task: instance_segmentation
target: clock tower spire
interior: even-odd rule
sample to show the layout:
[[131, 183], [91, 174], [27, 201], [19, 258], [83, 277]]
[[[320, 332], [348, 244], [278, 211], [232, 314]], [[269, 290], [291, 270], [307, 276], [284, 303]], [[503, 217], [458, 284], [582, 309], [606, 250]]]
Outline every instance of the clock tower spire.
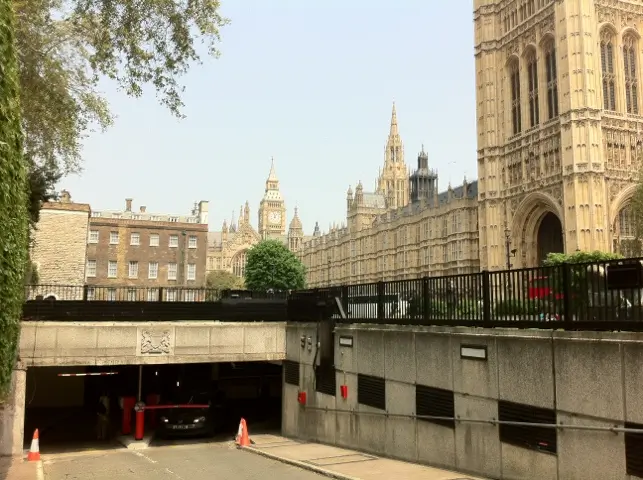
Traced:
[[284, 200], [279, 189], [279, 181], [275, 173], [274, 158], [271, 161], [271, 165], [269, 174], [265, 184], [265, 192], [262, 200], [261, 200], [258, 214], [259, 216], [258, 226], [261, 237], [265, 239], [272, 238], [277, 238], [285, 235], [286, 231], [286, 209]]

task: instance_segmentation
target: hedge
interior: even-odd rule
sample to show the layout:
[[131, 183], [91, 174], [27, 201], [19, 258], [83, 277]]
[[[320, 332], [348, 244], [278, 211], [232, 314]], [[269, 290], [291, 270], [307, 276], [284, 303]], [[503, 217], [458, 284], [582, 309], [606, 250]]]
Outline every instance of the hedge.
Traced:
[[25, 272], [28, 249], [28, 224], [26, 168], [22, 154], [22, 139], [20, 115], [20, 103], [17, 60], [15, 46], [13, 1], [0, 1], [0, 63], [2, 70], [0, 77], [0, 398], [5, 398], [11, 385], [11, 376], [17, 357], [17, 350], [24, 293], [22, 284]]

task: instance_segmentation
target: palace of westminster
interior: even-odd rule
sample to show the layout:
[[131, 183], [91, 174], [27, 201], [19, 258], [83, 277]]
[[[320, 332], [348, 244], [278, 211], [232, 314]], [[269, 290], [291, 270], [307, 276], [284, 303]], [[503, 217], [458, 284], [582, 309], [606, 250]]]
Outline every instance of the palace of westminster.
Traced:
[[[548, 252], [623, 251], [634, 232], [629, 203], [638, 184], [643, 148], [643, 103], [638, 89], [642, 60], [643, 3], [624, 0], [474, 0], [477, 148], [478, 179], [439, 190], [437, 170], [430, 168], [427, 154], [422, 147], [414, 173], [409, 174], [394, 104], [383, 166], [373, 192], [365, 191], [361, 182], [346, 192], [346, 221], [322, 234], [317, 223], [311, 236], [305, 236], [297, 211], [286, 229], [285, 205], [273, 163], [259, 209], [258, 231], [251, 226], [248, 202], [240, 210], [238, 219], [225, 222], [219, 232], [207, 232], [207, 202], [201, 202], [187, 218], [161, 216], [132, 211], [130, 199], [125, 211], [108, 214], [93, 211], [85, 204], [75, 207], [48, 206], [56, 232], [62, 208], [89, 216], [88, 240], [77, 239], [86, 248], [74, 254], [93, 278], [126, 279], [146, 268], [146, 277], [203, 281], [207, 272], [223, 269], [243, 277], [247, 250], [264, 238], [281, 239], [307, 266], [309, 286], [351, 284], [502, 269], [537, 266]], [[149, 256], [135, 261], [116, 247], [126, 241]], [[179, 227], [188, 232], [183, 253]], [[96, 253], [103, 237], [107, 254]]]

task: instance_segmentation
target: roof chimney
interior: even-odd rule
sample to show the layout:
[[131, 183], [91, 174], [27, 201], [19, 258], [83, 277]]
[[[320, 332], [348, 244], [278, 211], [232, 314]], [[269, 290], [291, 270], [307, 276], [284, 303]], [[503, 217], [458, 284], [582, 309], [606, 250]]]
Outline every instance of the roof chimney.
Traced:
[[140, 213], [145, 213], [146, 211], [146, 206], [142, 206], [144, 205], [140, 206]]
[[71, 198], [70, 193], [66, 190], [62, 190], [61, 192], [60, 199], [61, 203], [71, 203]]
[[126, 212], [131, 212], [132, 210], [132, 203], [133, 199], [129, 198], [126, 198], [125, 201], [126, 206], [125, 209]]

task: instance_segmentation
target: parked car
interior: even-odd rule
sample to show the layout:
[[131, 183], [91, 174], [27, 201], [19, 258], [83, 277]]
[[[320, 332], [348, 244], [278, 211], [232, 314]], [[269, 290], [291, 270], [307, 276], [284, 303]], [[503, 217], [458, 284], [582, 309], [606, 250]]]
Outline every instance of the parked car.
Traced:
[[174, 408], [170, 408], [161, 411], [156, 435], [162, 438], [177, 436], [210, 436], [214, 434], [215, 418], [217, 409], [217, 405], [213, 405], [209, 394], [205, 393], [179, 395], [170, 403], [176, 405]]

